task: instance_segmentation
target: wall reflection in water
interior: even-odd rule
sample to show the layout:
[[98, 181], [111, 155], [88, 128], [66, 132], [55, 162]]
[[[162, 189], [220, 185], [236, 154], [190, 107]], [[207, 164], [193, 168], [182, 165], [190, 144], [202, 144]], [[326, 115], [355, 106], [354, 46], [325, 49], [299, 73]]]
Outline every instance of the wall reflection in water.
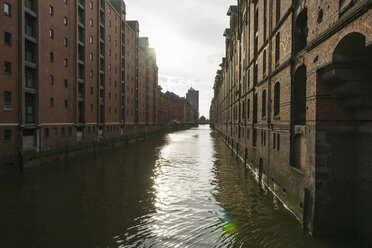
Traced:
[[206, 125], [190, 130], [169, 134], [164, 137], [126, 146], [111, 152], [104, 152], [98, 155], [50, 164], [26, 170], [21, 174], [15, 173], [7, 173], [0, 176], [0, 247], [200, 247], [332, 247], [313, 238], [301, 230], [300, 225], [272, 194], [261, 187], [219, 138]]

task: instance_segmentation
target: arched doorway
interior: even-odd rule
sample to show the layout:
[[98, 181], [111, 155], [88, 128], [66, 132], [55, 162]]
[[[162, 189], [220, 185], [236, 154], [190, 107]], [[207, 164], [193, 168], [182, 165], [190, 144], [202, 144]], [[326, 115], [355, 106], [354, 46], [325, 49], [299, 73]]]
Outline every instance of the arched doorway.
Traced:
[[315, 221], [319, 230], [325, 233], [341, 233], [350, 234], [355, 233], [372, 242], [370, 234], [370, 224], [372, 220], [372, 197], [372, 168], [371, 164], [372, 156], [372, 48], [366, 46], [365, 36], [359, 33], [350, 33], [341, 39], [334, 50], [331, 63], [317, 71], [318, 87], [323, 89], [324, 96], [329, 94], [329, 98], [317, 102], [317, 109], [318, 123], [316, 128], [317, 138], [316, 145], [317, 149], [316, 156], [315, 180], [317, 196], [315, 203]]

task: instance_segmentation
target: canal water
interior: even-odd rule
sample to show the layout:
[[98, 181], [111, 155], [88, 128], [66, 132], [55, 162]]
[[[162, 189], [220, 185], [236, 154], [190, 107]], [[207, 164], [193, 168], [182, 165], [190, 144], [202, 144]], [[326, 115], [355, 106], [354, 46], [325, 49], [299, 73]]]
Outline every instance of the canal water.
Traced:
[[174, 247], [295, 247], [355, 247], [344, 241], [330, 243], [316, 239], [304, 232], [298, 222], [271, 193], [259, 184], [249, 170], [245, 170], [243, 165], [219, 137], [207, 126], [200, 127], [174, 133], [135, 144], [128, 145], [109, 152], [47, 164], [27, 169], [22, 172], [8, 172], [0, 174], [0, 247], [157, 247], [161, 248]]

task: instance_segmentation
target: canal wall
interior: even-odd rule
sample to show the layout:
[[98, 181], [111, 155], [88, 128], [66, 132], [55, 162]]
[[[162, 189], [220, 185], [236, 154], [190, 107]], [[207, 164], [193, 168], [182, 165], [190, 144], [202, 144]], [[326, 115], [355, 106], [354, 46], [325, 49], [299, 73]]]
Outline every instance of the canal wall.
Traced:
[[[291, 212], [301, 225], [304, 225], [304, 203], [295, 196], [290, 193], [292, 190], [288, 188], [288, 184], [291, 179], [287, 177], [287, 180], [279, 175], [276, 174], [274, 170], [270, 170], [270, 168], [264, 165], [264, 164], [260, 158], [260, 155], [246, 147], [242, 144], [226, 134], [218, 128], [214, 128], [218, 133], [227, 146], [229, 146], [231, 149], [244, 164], [245, 168], [250, 170], [255, 176], [257, 183], [261, 183], [264, 187], [272, 192], [282, 203], [289, 212]], [[310, 232], [312, 231], [307, 228], [303, 226], [305, 228]], [[287, 182], [282, 183], [285, 179]]]
[[143, 141], [169, 133], [189, 129], [198, 125], [193, 124], [184, 124], [180, 125], [175, 125], [160, 129], [155, 130], [151, 132], [142, 132], [125, 135], [118, 137], [103, 139], [96, 141], [83, 141], [75, 144], [65, 145], [65, 146], [37, 152], [37, 151], [18, 152], [18, 155], [11, 156], [2, 158], [0, 162], [0, 172], [5, 169], [13, 169], [15, 168], [21, 170], [25, 168], [59, 160], [67, 160], [71, 158], [92, 154], [96, 154], [97, 152], [114, 150], [125, 145]]

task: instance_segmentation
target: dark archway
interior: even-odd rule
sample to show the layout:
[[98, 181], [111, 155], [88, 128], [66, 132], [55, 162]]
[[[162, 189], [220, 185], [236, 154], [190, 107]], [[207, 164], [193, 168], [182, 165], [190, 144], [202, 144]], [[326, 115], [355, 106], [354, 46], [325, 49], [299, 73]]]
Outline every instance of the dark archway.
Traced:
[[370, 224], [372, 220], [372, 197], [372, 168], [371, 164], [372, 158], [372, 59], [372, 48], [366, 46], [366, 40], [364, 35], [354, 32], [343, 37], [338, 43], [332, 55], [332, 62], [317, 71], [318, 87], [322, 87], [324, 95], [329, 95], [328, 99], [317, 102], [317, 115], [319, 120], [316, 130], [317, 137], [316, 144], [316, 157], [315, 180], [317, 199], [327, 199], [323, 201], [315, 200], [315, 206], [314, 229], [316, 233], [356, 234], [372, 244], [372, 238], [370, 234]]

